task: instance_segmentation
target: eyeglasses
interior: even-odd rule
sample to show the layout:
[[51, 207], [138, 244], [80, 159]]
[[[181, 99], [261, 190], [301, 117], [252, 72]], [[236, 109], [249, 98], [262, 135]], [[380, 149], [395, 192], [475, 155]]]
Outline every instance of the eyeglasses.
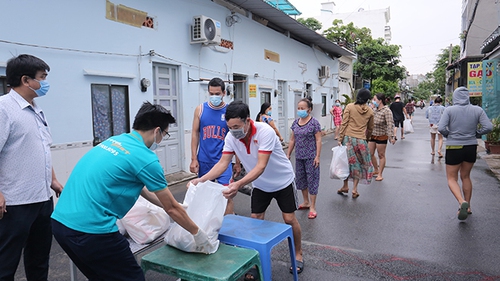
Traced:
[[170, 134], [165, 130], [161, 132], [164, 133], [163, 138], [163, 140], [168, 140], [170, 138]]

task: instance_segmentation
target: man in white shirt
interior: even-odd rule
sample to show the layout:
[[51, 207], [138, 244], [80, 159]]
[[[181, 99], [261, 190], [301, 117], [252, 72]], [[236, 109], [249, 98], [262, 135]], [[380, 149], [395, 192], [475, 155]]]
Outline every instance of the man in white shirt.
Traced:
[[281, 210], [285, 223], [291, 225], [293, 231], [298, 273], [302, 272], [304, 266], [303, 261], [301, 243], [301, 227], [294, 213], [297, 208], [297, 194], [294, 181], [295, 176], [292, 165], [283, 150], [280, 142], [273, 129], [265, 123], [251, 121], [248, 105], [240, 101], [235, 101], [227, 106], [225, 118], [231, 134], [226, 134], [222, 157], [216, 165], [204, 176], [190, 182], [196, 185], [197, 183], [215, 179], [226, 170], [234, 154], [239, 158], [248, 174], [238, 181], [229, 184], [228, 189], [224, 193], [225, 198], [232, 198], [237, 194], [238, 190], [251, 182], [254, 188], [251, 197], [251, 218], [264, 219], [266, 210], [273, 198], [276, 199]]
[[51, 222], [50, 218], [53, 208], [51, 188], [58, 197], [64, 187], [58, 181], [53, 170], [50, 147], [52, 142], [49, 126], [41, 108], [35, 103], [34, 99], [45, 95], [49, 89], [49, 84], [45, 79], [50, 68], [44, 61], [34, 56], [24, 54], [13, 58], [8, 61], [6, 70], [7, 82], [12, 89], [8, 94], [0, 97], [0, 119], [2, 123], [0, 129], [0, 280], [13, 280], [22, 254], [24, 254], [24, 264], [27, 280], [48, 280], [49, 259], [52, 240]]

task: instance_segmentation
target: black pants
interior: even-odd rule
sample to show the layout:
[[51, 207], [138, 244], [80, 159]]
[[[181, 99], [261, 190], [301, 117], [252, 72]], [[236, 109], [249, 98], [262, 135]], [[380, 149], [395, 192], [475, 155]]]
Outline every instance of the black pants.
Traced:
[[0, 222], [0, 281], [14, 281], [14, 276], [16, 271], [24, 248], [24, 265], [26, 277], [28, 281], [45, 281], [48, 279], [49, 259], [52, 240], [51, 223], [50, 216], [53, 210], [53, 203], [52, 198], [48, 201], [23, 205], [11, 206], [7, 206], [7, 210]]
[[133, 281], [141, 281], [145, 280], [144, 274], [131, 251], [128, 242], [123, 235], [118, 232], [103, 234], [90, 234], [74, 230], [67, 227], [56, 220], [52, 220], [52, 225], [54, 236], [57, 241], [73, 262], [86, 277], [91, 281], [107, 281], [116, 280], [124, 281], [128, 280]]

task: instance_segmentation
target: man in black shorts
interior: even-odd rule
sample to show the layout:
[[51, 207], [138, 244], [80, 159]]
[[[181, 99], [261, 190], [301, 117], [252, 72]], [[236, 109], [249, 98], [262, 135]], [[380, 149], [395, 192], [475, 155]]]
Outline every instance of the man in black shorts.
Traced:
[[243, 178], [228, 185], [228, 190], [223, 192], [226, 198], [233, 198], [237, 193], [239, 189], [250, 183], [254, 186], [251, 196], [251, 218], [264, 219], [266, 210], [274, 198], [276, 199], [286, 224], [289, 224], [292, 228], [296, 253], [297, 270], [300, 274], [304, 267], [301, 244], [301, 227], [294, 213], [297, 208], [298, 199], [294, 181], [295, 175], [291, 163], [284, 153], [280, 142], [275, 132], [268, 124], [251, 120], [248, 105], [240, 101], [235, 101], [227, 106], [225, 117], [230, 133], [226, 135], [222, 156], [218, 163], [206, 174], [200, 178], [190, 181], [195, 185], [200, 182], [215, 179], [226, 170], [234, 155], [239, 158], [247, 173]]
[[404, 139], [404, 132], [403, 123], [405, 119], [405, 115], [407, 119], [408, 118], [408, 114], [407, 113], [404, 105], [401, 101], [399, 94], [396, 94], [394, 102], [390, 105], [390, 108], [393, 114], [394, 125], [394, 135], [396, 138], [397, 134], [397, 128], [401, 126], [401, 139]]

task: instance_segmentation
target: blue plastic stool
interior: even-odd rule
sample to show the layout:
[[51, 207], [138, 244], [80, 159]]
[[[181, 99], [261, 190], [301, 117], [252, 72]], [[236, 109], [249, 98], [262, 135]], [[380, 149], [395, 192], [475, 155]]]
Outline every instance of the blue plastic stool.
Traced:
[[288, 237], [288, 241], [290, 252], [291, 262], [293, 270], [294, 281], [298, 281], [298, 274], [296, 268], [295, 251], [292, 227], [286, 224], [250, 218], [248, 217], [233, 215], [225, 215], [223, 221], [219, 234], [219, 239], [222, 243], [238, 246], [254, 249], [258, 251], [260, 256], [262, 272], [264, 277], [264, 281], [272, 281], [271, 258], [271, 251], [273, 247]]

